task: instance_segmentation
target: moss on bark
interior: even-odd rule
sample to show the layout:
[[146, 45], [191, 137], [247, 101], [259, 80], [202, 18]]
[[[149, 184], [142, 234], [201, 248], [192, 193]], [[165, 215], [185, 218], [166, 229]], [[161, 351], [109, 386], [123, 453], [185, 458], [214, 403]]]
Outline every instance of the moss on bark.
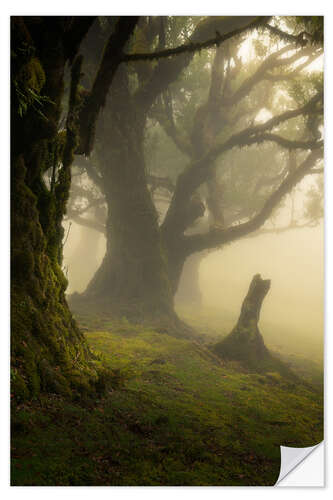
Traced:
[[[107, 371], [89, 350], [84, 338], [73, 319], [65, 298], [67, 281], [61, 269], [62, 243], [63, 231], [61, 223], [65, 212], [70, 184], [70, 165], [76, 142], [72, 119], [77, 104], [72, 94], [65, 143], [61, 146], [57, 129], [61, 110], [64, 68], [66, 61], [63, 39], [63, 23], [58, 19], [41, 18], [33, 19], [12, 18], [12, 49], [13, 59], [11, 79], [12, 83], [11, 121], [12, 126], [11, 195], [11, 391], [14, 402], [35, 397], [41, 392], [52, 392], [71, 397], [84, 393], [94, 395], [103, 388]], [[49, 190], [44, 180], [44, 173], [51, 167], [57, 168], [57, 178]], [[39, 23], [38, 34], [34, 41], [29, 31], [29, 23]], [[31, 95], [31, 89], [35, 97], [31, 101], [23, 100], [22, 96]], [[72, 76], [75, 91], [77, 84]]]

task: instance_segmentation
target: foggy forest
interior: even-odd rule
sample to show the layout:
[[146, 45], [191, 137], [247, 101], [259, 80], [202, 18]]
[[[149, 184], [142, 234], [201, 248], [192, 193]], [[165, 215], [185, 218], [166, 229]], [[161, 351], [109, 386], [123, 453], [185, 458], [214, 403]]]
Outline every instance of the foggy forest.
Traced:
[[323, 138], [323, 16], [14, 16], [11, 22], [11, 484], [25, 486], [232, 486], [275, 485], [280, 471], [280, 446], [309, 447], [323, 440], [324, 233], [323, 228], [324, 185]]

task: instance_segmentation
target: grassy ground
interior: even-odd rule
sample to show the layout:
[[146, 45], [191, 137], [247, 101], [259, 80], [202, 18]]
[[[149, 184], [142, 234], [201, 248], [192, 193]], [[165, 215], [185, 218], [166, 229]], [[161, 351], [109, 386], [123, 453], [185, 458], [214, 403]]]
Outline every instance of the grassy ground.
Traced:
[[79, 321], [86, 330], [86, 335], [92, 349], [101, 354], [112, 368], [119, 371], [119, 386], [111, 389], [104, 399], [91, 403], [72, 404], [54, 395], [19, 407], [13, 414], [12, 484], [21, 485], [272, 485], [277, 481], [280, 465], [280, 446], [311, 446], [322, 440], [322, 396], [318, 384], [312, 389], [307, 385], [291, 383], [276, 373], [261, 375], [245, 373], [238, 364], [222, 364], [205, 348], [190, 342], [131, 325], [126, 321], [114, 323], [102, 318], [80, 317]]

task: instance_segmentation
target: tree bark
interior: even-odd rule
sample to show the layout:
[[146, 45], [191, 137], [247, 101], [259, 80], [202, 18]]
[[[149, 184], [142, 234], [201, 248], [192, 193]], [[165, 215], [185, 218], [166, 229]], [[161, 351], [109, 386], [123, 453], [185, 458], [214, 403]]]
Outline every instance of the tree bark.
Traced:
[[119, 315], [130, 316], [147, 316], [172, 313], [172, 298], [167, 273], [167, 261], [163, 251], [158, 225], [157, 215], [145, 179], [144, 165], [140, 150], [130, 150], [130, 145], [126, 142], [117, 142], [117, 162], [114, 153], [113, 161], [109, 163], [108, 183], [104, 187], [109, 212], [107, 222], [107, 247], [105, 256], [101, 266], [90, 283], [84, 295], [92, 301], [103, 303], [114, 312], [118, 309]]
[[[93, 395], [100, 383], [99, 372], [83, 336], [72, 317], [65, 298], [66, 280], [61, 269], [63, 232], [61, 223], [66, 207], [70, 183], [70, 164], [74, 146], [74, 132], [72, 119], [76, 102], [76, 93], [80, 72], [80, 61], [73, 61], [71, 95], [66, 130], [65, 145], [60, 139], [57, 128], [60, 116], [65, 62], [75, 49], [70, 50], [67, 34], [71, 25], [70, 18], [35, 17], [23, 18], [13, 17], [12, 21], [11, 122], [11, 337], [11, 390], [14, 403], [36, 396], [41, 392], [56, 392], [70, 397], [88, 390]], [[54, 162], [58, 165], [58, 180], [52, 189], [47, 189], [42, 176]], [[31, 96], [42, 95], [45, 103], [39, 113], [39, 101], [35, 102]], [[85, 21], [81, 33], [88, 29]], [[78, 38], [74, 37], [75, 47], [78, 47]]]
[[[115, 317], [125, 317], [134, 322], [146, 323], [154, 327], [157, 331], [169, 333], [176, 336], [191, 336], [195, 333], [180, 321], [174, 310], [173, 299], [174, 291], [172, 279], [173, 273], [179, 280], [179, 272], [170, 272], [170, 263], [167, 249], [162, 240], [158, 225], [158, 217], [146, 183], [143, 163], [138, 155], [133, 155], [126, 161], [122, 161], [122, 169], [118, 169], [118, 164], [109, 164], [109, 182], [104, 188], [109, 211], [106, 227], [107, 247], [103, 262], [90, 282], [86, 290], [81, 296], [71, 297], [70, 303], [74, 311], [86, 306]], [[123, 151], [128, 155], [128, 145]], [[118, 154], [120, 151], [120, 143], [118, 142]]]

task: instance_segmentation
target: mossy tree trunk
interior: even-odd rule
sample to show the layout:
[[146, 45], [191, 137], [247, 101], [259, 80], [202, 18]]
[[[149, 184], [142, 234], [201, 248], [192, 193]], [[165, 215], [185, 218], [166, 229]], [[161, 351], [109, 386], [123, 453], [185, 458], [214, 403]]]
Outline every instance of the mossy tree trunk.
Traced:
[[132, 141], [126, 142], [124, 137], [117, 142], [117, 149], [112, 156], [112, 160], [109, 164], [108, 183], [103, 186], [108, 206], [108, 215], [106, 227], [107, 245], [106, 254], [101, 266], [90, 283], [84, 295], [92, 302], [104, 304], [109, 310], [121, 315], [145, 317], [169, 314], [172, 309], [172, 297], [166, 270], [167, 262], [162, 243], [158, 226], [157, 214], [147, 187], [141, 145], [132, 132]]
[[[81, 58], [74, 59], [79, 44], [92, 23], [94, 18], [50, 17], [13, 17], [11, 27], [11, 52], [12, 56], [11, 79], [11, 311], [11, 389], [14, 402], [37, 396], [41, 392], [54, 392], [69, 396], [80, 394], [83, 390], [92, 394], [102, 388], [101, 368], [90, 352], [83, 336], [72, 317], [65, 298], [67, 282], [62, 271], [62, 219], [65, 212], [71, 180], [70, 168], [76, 143], [75, 120], [79, 103], [77, 88], [80, 76]], [[72, 64], [72, 78], [66, 127], [66, 131], [58, 132], [64, 84], [64, 71], [67, 60]], [[43, 181], [46, 171], [53, 172], [51, 186]]]
[[102, 116], [99, 125], [99, 132], [103, 156], [100, 167], [103, 180], [102, 188], [108, 208], [106, 227], [107, 248], [103, 262], [81, 297], [71, 297], [71, 304], [75, 311], [83, 301], [93, 307], [119, 317], [126, 317], [134, 321], [147, 321], [163, 329], [171, 327], [179, 330], [180, 323], [173, 309], [173, 294], [168, 273], [168, 257], [166, 247], [162, 239], [158, 223], [158, 215], [147, 182], [143, 147], [146, 110], [134, 102], [130, 94], [127, 67], [118, 70], [111, 93], [109, 107], [112, 120], [106, 118], [105, 129]]

